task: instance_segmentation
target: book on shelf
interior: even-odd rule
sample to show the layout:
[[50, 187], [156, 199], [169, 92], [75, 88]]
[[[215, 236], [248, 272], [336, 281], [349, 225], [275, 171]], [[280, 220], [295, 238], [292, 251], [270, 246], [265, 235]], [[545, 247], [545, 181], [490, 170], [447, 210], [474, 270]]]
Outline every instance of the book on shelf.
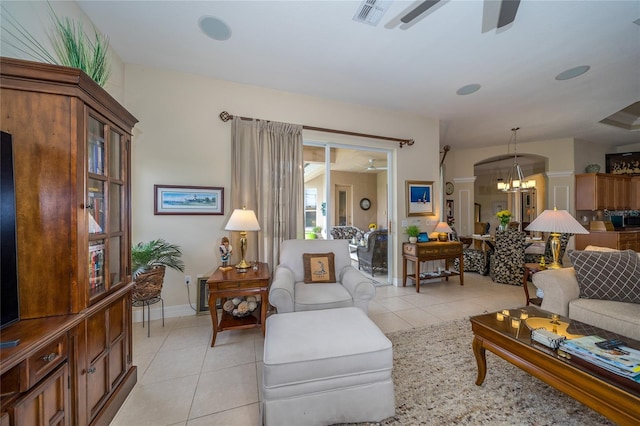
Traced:
[[617, 374], [630, 378], [633, 380], [640, 382], [640, 351], [626, 346], [610, 349], [604, 349], [597, 346], [596, 343], [607, 339], [597, 336], [584, 336], [584, 337], [568, 340], [561, 343], [560, 349], [572, 355], [588, 361]]

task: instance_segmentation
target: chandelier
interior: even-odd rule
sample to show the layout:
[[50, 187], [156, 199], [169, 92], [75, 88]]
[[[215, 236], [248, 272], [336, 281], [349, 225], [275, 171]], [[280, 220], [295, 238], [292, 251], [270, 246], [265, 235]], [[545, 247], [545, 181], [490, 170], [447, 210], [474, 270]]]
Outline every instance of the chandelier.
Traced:
[[517, 140], [516, 135], [519, 127], [511, 128], [512, 134], [508, 144], [508, 151], [512, 141], [513, 141], [514, 149], [514, 162], [510, 170], [506, 181], [499, 179], [497, 183], [497, 189], [506, 192], [518, 192], [516, 191], [526, 192], [530, 189], [535, 187], [535, 180], [531, 180], [525, 181], [521, 167], [518, 163], [517, 150]]

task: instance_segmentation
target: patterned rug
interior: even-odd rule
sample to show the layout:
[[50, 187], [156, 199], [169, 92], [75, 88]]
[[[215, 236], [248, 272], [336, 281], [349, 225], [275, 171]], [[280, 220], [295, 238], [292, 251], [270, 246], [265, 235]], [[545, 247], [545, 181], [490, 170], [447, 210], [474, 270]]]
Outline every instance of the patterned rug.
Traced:
[[394, 366], [393, 375], [396, 397], [396, 416], [384, 421], [378, 425], [481, 425], [613, 425], [610, 421], [596, 412], [542, 382], [487, 350], [487, 374], [483, 386], [476, 386], [477, 368], [471, 346], [472, 336], [470, 321], [466, 319], [387, 334], [394, 347]]

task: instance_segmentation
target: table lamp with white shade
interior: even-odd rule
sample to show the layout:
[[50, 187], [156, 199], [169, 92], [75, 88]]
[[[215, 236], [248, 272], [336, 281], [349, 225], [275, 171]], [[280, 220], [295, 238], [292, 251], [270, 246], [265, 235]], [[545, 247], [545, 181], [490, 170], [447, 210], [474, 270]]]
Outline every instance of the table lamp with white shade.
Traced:
[[553, 262], [547, 267], [551, 269], [559, 269], [563, 267], [559, 262], [559, 254], [561, 244], [559, 238], [562, 233], [575, 234], [586, 234], [590, 233], [566, 210], [558, 210], [555, 208], [552, 210], [545, 210], [532, 222], [524, 229], [528, 231], [537, 231], [550, 233], [551, 241], [551, 249], [553, 256]]
[[260, 226], [253, 210], [248, 210], [244, 207], [241, 209], [235, 209], [231, 215], [226, 225], [225, 230], [232, 231], [240, 231], [240, 237], [241, 253], [242, 261], [235, 266], [240, 272], [246, 271], [251, 265], [245, 260], [245, 256], [247, 244], [247, 240], [246, 236], [248, 231], [260, 231]]
[[448, 241], [449, 239], [448, 234], [452, 233], [453, 231], [449, 225], [446, 222], [442, 221], [437, 224], [433, 231], [434, 233], [438, 233], [438, 240], [441, 241]]

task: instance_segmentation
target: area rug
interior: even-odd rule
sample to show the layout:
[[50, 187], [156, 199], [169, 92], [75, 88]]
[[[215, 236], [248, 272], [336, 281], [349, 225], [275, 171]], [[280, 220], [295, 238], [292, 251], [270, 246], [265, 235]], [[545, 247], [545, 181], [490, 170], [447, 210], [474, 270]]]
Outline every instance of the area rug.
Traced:
[[473, 336], [469, 319], [453, 321], [431, 326], [387, 334], [394, 347], [394, 366], [393, 375], [396, 397], [396, 416], [385, 420], [379, 425], [481, 425], [613, 425], [610, 421], [598, 413], [549, 386], [487, 350], [487, 372], [484, 383], [476, 387], [477, 367], [471, 346]]

